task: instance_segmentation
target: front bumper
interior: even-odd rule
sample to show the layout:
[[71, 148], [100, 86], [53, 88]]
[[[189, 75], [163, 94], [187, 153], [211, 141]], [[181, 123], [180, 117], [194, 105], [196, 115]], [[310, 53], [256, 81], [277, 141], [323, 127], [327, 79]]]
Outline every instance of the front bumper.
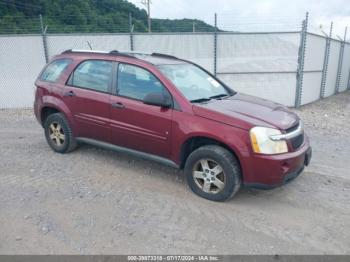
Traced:
[[255, 154], [250, 157], [250, 162], [246, 169], [243, 180], [245, 186], [263, 189], [271, 189], [285, 184], [291, 181], [300, 175], [304, 169], [304, 167], [309, 165], [312, 155], [312, 150], [307, 137], [305, 135], [304, 143], [297, 151], [284, 154], [274, 155], [263, 155]]

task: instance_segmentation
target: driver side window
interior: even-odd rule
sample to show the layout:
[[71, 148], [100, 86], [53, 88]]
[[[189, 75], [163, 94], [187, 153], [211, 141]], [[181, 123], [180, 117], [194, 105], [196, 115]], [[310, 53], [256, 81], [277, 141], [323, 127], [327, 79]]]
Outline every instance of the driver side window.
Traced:
[[137, 100], [142, 100], [147, 94], [152, 93], [168, 93], [166, 89], [162, 84], [153, 74], [146, 70], [141, 68], [142, 67], [135, 66], [128, 64], [124, 64], [120, 63], [118, 67], [117, 87], [117, 91], [118, 95], [129, 98]]

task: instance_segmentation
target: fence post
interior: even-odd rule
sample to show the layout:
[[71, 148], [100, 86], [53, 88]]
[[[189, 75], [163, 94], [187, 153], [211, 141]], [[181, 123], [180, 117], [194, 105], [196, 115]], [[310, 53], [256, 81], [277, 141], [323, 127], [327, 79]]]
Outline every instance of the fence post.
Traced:
[[48, 56], [47, 39], [46, 35], [47, 27], [47, 25], [44, 29], [44, 25], [42, 15], [40, 14], [39, 16], [40, 20], [41, 30], [43, 45], [44, 50], [44, 54], [46, 63], [48, 63], [49, 58]]
[[129, 13], [129, 25], [130, 41], [130, 50], [133, 51], [134, 49], [134, 44], [133, 33], [134, 27], [132, 23], [132, 15], [133, 14]]
[[333, 22], [331, 22], [330, 31], [329, 35], [327, 35], [326, 41], [326, 45], [325, 50], [323, 67], [322, 72], [322, 76], [320, 94], [320, 98], [324, 98], [325, 92], [326, 82], [328, 70], [328, 66], [330, 51], [331, 39], [333, 26]]
[[214, 76], [216, 76], [217, 72], [217, 15], [215, 12], [214, 21], [214, 70], [213, 70], [214, 72]]
[[300, 39], [300, 43], [298, 57], [298, 62], [296, 88], [295, 103], [295, 107], [297, 108], [301, 105], [302, 89], [303, 81], [304, 67], [304, 63], [306, 44], [307, 31], [308, 21], [308, 11], [305, 18], [302, 23], [302, 27]]
[[344, 38], [341, 42], [341, 45], [339, 55], [338, 65], [337, 74], [335, 90], [335, 94], [339, 93], [339, 89], [341, 77], [342, 70], [343, 58], [345, 43], [346, 36], [347, 32], [347, 26], [345, 29]]

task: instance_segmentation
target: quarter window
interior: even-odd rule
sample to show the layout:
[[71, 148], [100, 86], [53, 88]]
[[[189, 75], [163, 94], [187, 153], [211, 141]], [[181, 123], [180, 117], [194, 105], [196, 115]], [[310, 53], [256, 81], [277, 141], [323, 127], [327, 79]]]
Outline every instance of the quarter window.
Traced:
[[162, 92], [166, 95], [170, 95], [166, 89], [161, 83], [153, 74], [148, 71], [137, 66], [126, 64], [119, 64], [118, 71], [118, 77], [117, 84], [118, 94], [121, 96], [127, 97], [138, 100], [142, 100], [147, 94], [152, 93], [162, 93]]
[[50, 82], [56, 82], [60, 76], [61, 74], [67, 67], [70, 64], [71, 60], [69, 59], [61, 59], [53, 61], [51, 64], [49, 64], [41, 75], [40, 78], [40, 80]]
[[111, 78], [112, 66], [112, 62], [99, 60], [89, 60], [80, 64], [73, 73], [70, 80], [69, 84], [73, 86], [85, 88], [94, 90], [102, 92], [108, 92], [110, 82]]

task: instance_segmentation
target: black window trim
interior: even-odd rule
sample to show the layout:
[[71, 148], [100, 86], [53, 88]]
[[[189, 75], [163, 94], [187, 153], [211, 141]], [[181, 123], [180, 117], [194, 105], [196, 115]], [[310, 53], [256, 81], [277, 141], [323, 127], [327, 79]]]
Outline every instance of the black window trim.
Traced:
[[[73, 59], [69, 58], [58, 58], [54, 60], [53, 60], [43, 68], [43, 69], [40, 73], [38, 79], [40, 81], [50, 83], [58, 83], [60, 79], [61, 78], [63, 73], [67, 70], [72, 63], [73, 61]], [[61, 71], [58, 77], [55, 81], [50, 81], [42, 79], [42, 76], [48, 67], [54, 63], [61, 60], [65, 60], [69, 62], [68, 63], [65, 68]]]
[[[85, 59], [79, 62], [72, 70], [65, 84], [65, 86], [77, 88], [90, 91], [95, 92], [106, 94], [112, 94], [112, 88], [113, 78], [113, 73], [115, 70], [116, 66], [116, 62], [112, 60], [102, 59], [96, 58], [93, 58], [89, 59]], [[88, 61], [100, 61], [109, 62], [112, 64], [112, 68], [109, 79], [108, 88], [106, 92], [104, 91], [97, 90], [80, 86], [73, 85], [72, 80], [74, 73], [81, 64]]]
[[137, 101], [143, 102], [143, 100], [127, 96], [120, 95], [119, 92], [118, 86], [119, 68], [120, 64], [124, 64], [129, 65], [136, 67], [138, 67], [144, 70], [145, 70], [151, 74], [161, 83], [163, 87], [168, 93], [170, 97], [171, 101], [171, 106], [168, 108], [173, 109], [175, 109], [179, 111], [181, 111], [180, 107], [178, 106], [178, 108], [175, 108], [175, 105], [178, 105], [178, 104], [174, 98], [173, 97], [171, 93], [163, 82], [154, 74], [151, 71], [144, 67], [132, 63], [124, 62], [119, 62], [119, 60], [116, 64], [115, 68], [114, 81], [114, 86], [112, 89], [112, 95], [128, 99], [132, 100]]

